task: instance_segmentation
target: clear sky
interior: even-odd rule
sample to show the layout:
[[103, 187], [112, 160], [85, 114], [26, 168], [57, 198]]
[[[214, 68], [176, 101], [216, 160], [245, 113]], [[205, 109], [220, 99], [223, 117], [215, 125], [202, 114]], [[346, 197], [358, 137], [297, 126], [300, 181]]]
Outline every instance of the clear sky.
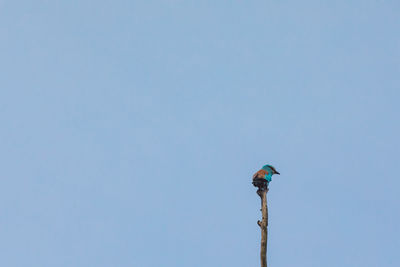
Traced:
[[18, 1], [0, 0], [0, 266], [11, 267], [189, 267], [259, 267], [260, 231], [256, 223], [260, 216], [260, 202], [251, 183], [252, 174], [267, 163], [273, 164], [282, 175], [273, 177], [268, 196], [270, 217], [268, 256], [271, 267], [396, 267], [400, 266], [400, 181], [398, 172], [400, 144], [400, 2], [396, 0], [279, 1], [109, 0]]

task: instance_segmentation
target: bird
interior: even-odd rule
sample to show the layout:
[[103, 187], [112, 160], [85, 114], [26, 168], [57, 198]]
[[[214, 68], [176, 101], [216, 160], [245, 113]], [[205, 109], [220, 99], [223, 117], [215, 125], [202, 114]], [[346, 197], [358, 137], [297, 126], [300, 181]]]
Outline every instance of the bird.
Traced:
[[262, 168], [253, 175], [253, 181], [257, 179], [265, 179], [267, 182], [268, 183], [272, 180], [272, 176], [273, 174], [277, 174], [280, 175], [280, 174], [273, 166], [269, 165], [264, 165]]

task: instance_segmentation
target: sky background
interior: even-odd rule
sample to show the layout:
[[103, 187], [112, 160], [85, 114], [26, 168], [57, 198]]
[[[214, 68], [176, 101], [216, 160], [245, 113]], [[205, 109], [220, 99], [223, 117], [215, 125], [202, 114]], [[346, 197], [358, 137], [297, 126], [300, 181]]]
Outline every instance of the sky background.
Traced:
[[273, 267], [355, 267], [400, 267], [400, 182], [398, 170], [400, 163], [400, 4], [399, 0], [327, 1], [262, 1], [104, 0], [22, 1], [0, 0], [0, 266], [15, 267], [132, 267], [248, 267], [259, 266], [260, 230], [256, 223], [261, 216], [259, 198], [251, 182], [252, 174], [267, 163], [273, 164], [282, 175], [273, 177], [268, 198], [270, 216], [268, 248], [269, 265]]

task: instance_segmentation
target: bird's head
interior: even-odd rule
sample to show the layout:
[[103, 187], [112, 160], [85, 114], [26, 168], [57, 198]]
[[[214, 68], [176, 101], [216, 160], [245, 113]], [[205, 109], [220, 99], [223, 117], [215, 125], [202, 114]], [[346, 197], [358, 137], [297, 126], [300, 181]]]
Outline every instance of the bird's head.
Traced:
[[273, 174], [276, 174], [280, 175], [280, 174], [273, 166], [269, 165], [264, 165], [262, 168], [262, 169], [267, 171]]

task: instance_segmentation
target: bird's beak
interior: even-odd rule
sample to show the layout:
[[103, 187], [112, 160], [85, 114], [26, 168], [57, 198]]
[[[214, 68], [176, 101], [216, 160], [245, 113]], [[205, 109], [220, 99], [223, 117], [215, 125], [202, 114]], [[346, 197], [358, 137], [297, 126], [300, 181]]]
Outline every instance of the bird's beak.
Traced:
[[280, 174], [278, 171], [275, 171], [275, 174], [281, 175]]

